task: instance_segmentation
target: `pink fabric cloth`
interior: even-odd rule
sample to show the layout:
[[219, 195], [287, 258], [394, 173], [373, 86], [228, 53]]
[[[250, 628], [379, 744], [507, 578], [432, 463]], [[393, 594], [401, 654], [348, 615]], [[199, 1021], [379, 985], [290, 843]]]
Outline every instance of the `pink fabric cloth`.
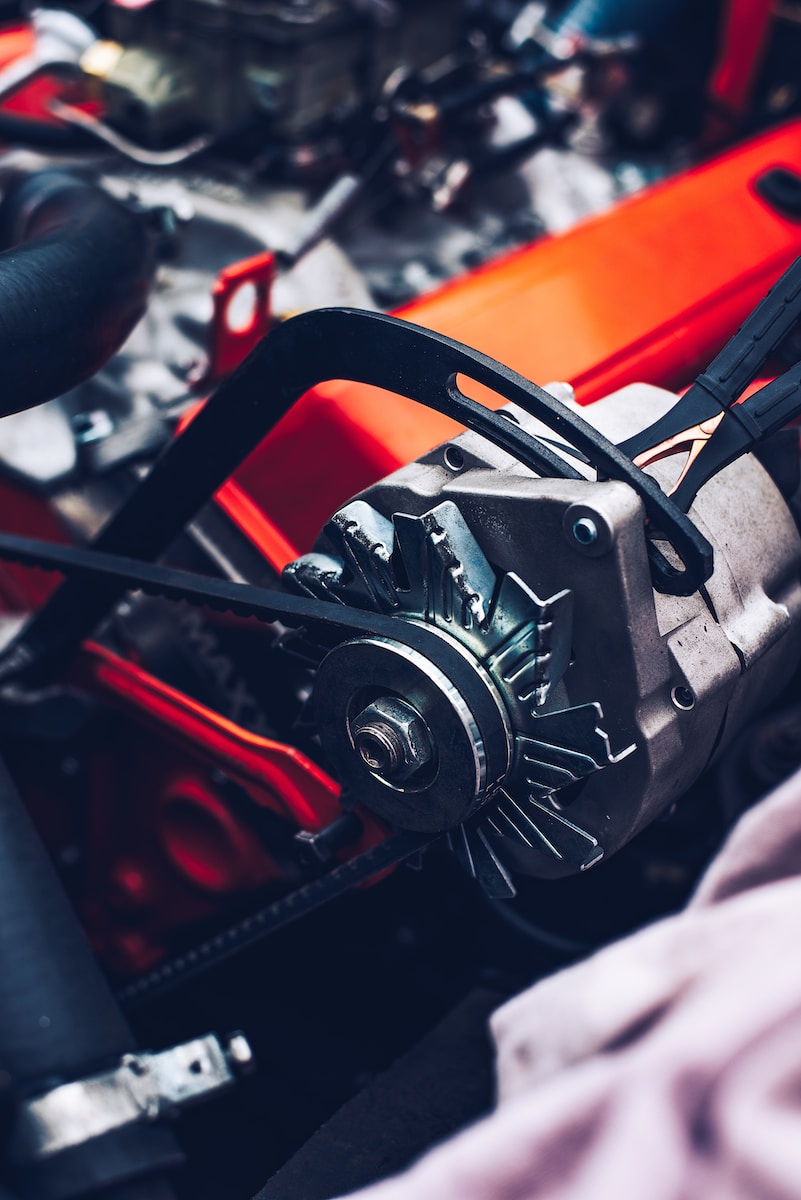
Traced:
[[741, 818], [686, 909], [541, 982], [500, 1009], [490, 1022], [496, 1047], [498, 1103], [490, 1116], [435, 1150], [402, 1175], [358, 1193], [358, 1200], [693, 1200], [801, 1200], [801, 774]]

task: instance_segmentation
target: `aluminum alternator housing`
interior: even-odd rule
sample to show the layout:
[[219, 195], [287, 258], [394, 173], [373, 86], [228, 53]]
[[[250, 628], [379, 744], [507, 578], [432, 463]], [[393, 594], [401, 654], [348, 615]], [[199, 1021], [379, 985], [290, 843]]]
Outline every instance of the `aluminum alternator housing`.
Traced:
[[[286, 581], [305, 593], [427, 624], [458, 645], [503, 712], [511, 748], [506, 774], [484, 779], [466, 809], [446, 803], [448, 777], [463, 765], [470, 722], [448, 710], [453, 731], [437, 730], [437, 716], [415, 729], [421, 764], [415, 777], [414, 752], [402, 764], [403, 775], [388, 779], [381, 758], [393, 749], [368, 742], [375, 732], [395, 736], [382, 715], [381, 689], [390, 691], [389, 705], [413, 702], [419, 710], [395, 725], [401, 737], [429, 703], [409, 663], [383, 663], [380, 682], [364, 680], [358, 717], [348, 716], [348, 690], [372, 661], [357, 644], [334, 649], [320, 667], [316, 706], [321, 738], [349, 793], [398, 827], [446, 831], [465, 864], [497, 895], [509, 890], [514, 872], [551, 878], [587, 868], [613, 852], [679, 797], [736, 734], [787, 683], [801, 656], [801, 538], [787, 503], [766, 470], [749, 454], [704, 485], [689, 515], [714, 547], [715, 572], [702, 590], [687, 598], [656, 593], [648, 567], [644, 511], [638, 496], [624, 483], [541, 478], [473, 433], [465, 433], [370, 487], [331, 519], [313, 552], [287, 568]], [[621, 442], [675, 404], [674, 394], [648, 385], [632, 385], [581, 412], [609, 438]], [[554, 444], [551, 433], [515, 406], [506, 406], [507, 417]], [[677, 470], [674, 464], [648, 468], [665, 486]]]

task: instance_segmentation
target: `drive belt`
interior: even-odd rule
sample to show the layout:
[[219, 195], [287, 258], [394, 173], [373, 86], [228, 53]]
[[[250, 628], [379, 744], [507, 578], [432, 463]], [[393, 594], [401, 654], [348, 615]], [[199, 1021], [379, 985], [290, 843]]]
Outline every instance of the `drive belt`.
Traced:
[[[58, 571], [70, 577], [85, 577], [173, 600], [223, 610], [269, 623], [278, 619], [286, 626], [334, 630], [337, 641], [345, 634], [362, 633], [385, 634], [423, 650], [447, 656], [450, 648], [437, 636], [407, 622], [262, 588], [198, 575], [157, 564], [144, 563], [90, 549], [52, 544], [0, 531], [0, 558], [27, 566]], [[421, 850], [433, 840], [431, 834], [398, 833], [241, 920], [126, 986], [118, 997], [126, 1008], [139, 1006], [227, 959]]]
[[[542, 477], [586, 478], [543, 441], [464, 394], [457, 385], [460, 374], [485, 385], [537, 418], [605, 478], [623, 480], [638, 493], [650, 525], [670, 541], [682, 565], [671, 565], [653, 541], [646, 543], [655, 587], [676, 594], [691, 594], [712, 574], [712, 548], [682, 510], [620, 450], [580, 417], [536, 385], [481, 354], [437, 334], [384, 315], [347, 310], [323, 310], [304, 314], [277, 328], [221, 387], [152, 467], [147, 476], [89, 548], [57, 545], [0, 532], [0, 558], [65, 574], [67, 578], [0, 657], [0, 683], [51, 674], [112, 610], [127, 589], [311, 631], [324, 644], [362, 635], [386, 637], [420, 653], [454, 680], [466, 669], [460, 651], [420, 624], [250, 585], [190, 574], [155, 562], [270, 429], [309, 388], [327, 379], [350, 379], [404, 394], [476, 431]], [[275, 930], [415, 852], [431, 838], [402, 833], [345, 863], [125, 989], [124, 1002], [138, 1003]]]
[[[388, 616], [257, 586], [201, 575], [155, 563], [144, 562], [90, 548], [62, 545], [0, 531], [0, 559], [64, 574], [72, 581], [89, 581], [120, 593], [131, 590], [204, 607], [270, 623], [280, 621], [283, 626], [311, 631], [332, 645], [347, 636], [382, 636], [417, 651], [452, 678], [463, 675], [463, 655], [445, 640], [422, 625]], [[23, 635], [0, 660], [0, 685], [25, 673], [29, 644]]]
[[430, 834], [403, 833], [393, 834], [382, 842], [243, 919], [184, 953], [153, 969], [123, 988], [117, 995], [124, 1008], [130, 1010], [150, 1001], [210, 968], [215, 967], [232, 955], [256, 944], [265, 938], [422, 850], [434, 839]]
[[[492, 411], [460, 390], [460, 377], [477, 382], [533, 416], [595, 469], [599, 478], [623, 480], [640, 496], [650, 526], [670, 542], [681, 567], [671, 564], [653, 540], [646, 542], [655, 587], [674, 594], [690, 595], [710, 577], [713, 569], [712, 547], [692, 522], [629, 457], [600, 434], [573, 409], [505, 366], [444, 336], [382, 314], [330, 308], [304, 313], [276, 327], [231, 377], [224, 381], [182, 432], [153, 464], [150, 471], [97, 537], [92, 549], [142, 562], [158, 561], [243, 461], [307, 391], [327, 379], [350, 380], [402, 394], [480, 434], [540, 476], [579, 480], [586, 477], [549, 445], [500, 412]], [[48, 678], [112, 610], [126, 586], [124, 578], [77, 568], [72, 577], [52, 594], [0, 660], [0, 682], [24, 672], [30, 677]]]

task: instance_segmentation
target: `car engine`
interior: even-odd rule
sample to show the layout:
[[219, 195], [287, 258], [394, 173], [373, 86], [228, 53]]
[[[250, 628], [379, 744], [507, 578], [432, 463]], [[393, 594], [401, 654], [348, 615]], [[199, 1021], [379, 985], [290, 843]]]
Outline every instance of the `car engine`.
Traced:
[[396, 0], [117, 0], [92, 8], [7, 10], [0, 34], [0, 339], [4, 366], [0, 429], [0, 892], [7, 920], [0, 936], [0, 1084], [5, 1198], [221, 1196], [324, 1200], [394, 1171], [492, 1103], [481, 1033], [490, 1010], [529, 983], [682, 906], [735, 821], [800, 764], [801, 558], [798, 421], [801, 416], [801, 121], [797, 116], [798, 6], [613, 2], [527, 3]]

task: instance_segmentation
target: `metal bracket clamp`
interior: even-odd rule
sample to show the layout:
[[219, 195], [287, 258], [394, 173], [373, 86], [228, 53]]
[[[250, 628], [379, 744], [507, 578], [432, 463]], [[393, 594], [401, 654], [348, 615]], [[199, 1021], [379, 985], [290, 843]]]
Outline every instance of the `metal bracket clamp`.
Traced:
[[157, 1053], [147, 1052], [125, 1055], [116, 1067], [87, 1078], [63, 1084], [38, 1097], [22, 1101], [17, 1110], [9, 1149], [12, 1160], [18, 1164], [28, 1164], [41, 1161], [119, 1128], [141, 1122], [151, 1122], [230, 1088], [235, 1082], [236, 1075], [252, 1066], [252, 1053], [244, 1034], [231, 1035], [224, 1046], [216, 1035], [210, 1034]]

